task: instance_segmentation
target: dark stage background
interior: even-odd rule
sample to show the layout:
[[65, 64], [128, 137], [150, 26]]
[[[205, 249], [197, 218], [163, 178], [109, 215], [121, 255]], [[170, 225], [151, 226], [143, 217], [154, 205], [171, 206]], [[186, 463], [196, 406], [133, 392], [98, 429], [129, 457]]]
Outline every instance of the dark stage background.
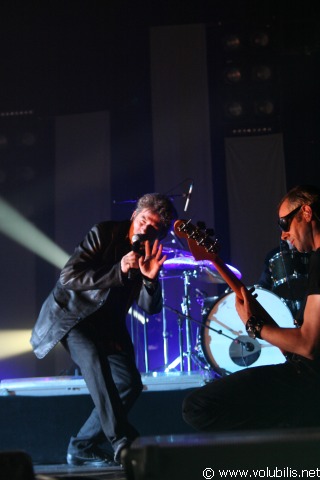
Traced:
[[[206, 221], [208, 227], [214, 227], [221, 242], [221, 258], [241, 271], [245, 283], [250, 286], [257, 281], [265, 254], [279, 242], [276, 224], [276, 205], [285, 190], [298, 183], [319, 183], [319, 131], [320, 19], [316, 1], [148, 1], [79, 1], [12, 2], [2, 6], [0, 21], [1, 74], [0, 84], [0, 245], [2, 271], [0, 283], [0, 379], [57, 375], [73, 372], [74, 367], [59, 347], [41, 362], [35, 359], [29, 347], [30, 332], [42, 303], [54, 284], [61, 266], [74, 247], [93, 224], [101, 220], [129, 217], [134, 207], [131, 201], [148, 191], [160, 191], [173, 195], [180, 215]], [[195, 274], [190, 283], [190, 313], [200, 322], [204, 314], [201, 302], [204, 296], [220, 297], [226, 286], [205, 281]], [[162, 314], [148, 320], [149, 370], [163, 371], [163, 318]], [[173, 279], [172, 272], [164, 281], [164, 295], [169, 306], [180, 311], [184, 293], [183, 281], [180, 272]], [[177, 315], [167, 310], [169, 363], [177, 358], [179, 349]], [[144, 325], [135, 319], [133, 329], [139, 368], [145, 370]], [[169, 236], [164, 243], [169, 250], [188, 250]], [[185, 196], [193, 182], [193, 193], [188, 212], [184, 213]], [[192, 326], [192, 349], [197, 343], [197, 325]]]

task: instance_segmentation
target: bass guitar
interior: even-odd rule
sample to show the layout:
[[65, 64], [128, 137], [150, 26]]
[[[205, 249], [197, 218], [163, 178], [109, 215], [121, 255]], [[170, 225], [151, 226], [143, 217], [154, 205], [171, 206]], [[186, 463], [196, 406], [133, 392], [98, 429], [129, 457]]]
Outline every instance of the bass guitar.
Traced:
[[[218, 256], [219, 245], [217, 239], [211, 237], [206, 230], [194, 225], [190, 221], [181, 220], [177, 220], [174, 225], [174, 231], [178, 237], [186, 239], [191, 253], [197, 261], [204, 260], [208, 260], [212, 262], [218, 272], [225, 281], [238, 297], [242, 298], [241, 289], [244, 285], [224, 262]], [[255, 309], [258, 316], [261, 316], [266, 324], [278, 325], [274, 320], [253, 295], [252, 296], [255, 305]]]

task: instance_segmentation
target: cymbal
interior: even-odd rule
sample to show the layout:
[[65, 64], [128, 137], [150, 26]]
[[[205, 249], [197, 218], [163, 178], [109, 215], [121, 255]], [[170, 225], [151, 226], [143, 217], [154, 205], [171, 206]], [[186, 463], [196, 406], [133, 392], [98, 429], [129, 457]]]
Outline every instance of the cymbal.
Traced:
[[189, 257], [192, 255], [187, 251], [183, 250], [172, 247], [169, 247], [163, 246], [162, 251], [162, 253], [167, 255], [168, 256], [173, 256], [177, 257], [180, 256]]
[[[212, 283], [226, 283], [217, 270], [212, 262], [208, 260], [202, 260], [198, 261], [191, 255], [187, 251], [187, 255], [178, 256], [173, 258], [166, 260], [163, 265], [164, 270], [169, 274], [176, 275], [177, 271], [186, 271], [195, 270], [197, 278], [205, 282]], [[236, 268], [232, 266], [227, 264], [228, 268], [240, 279], [242, 276], [240, 272]]]
[[199, 267], [198, 266], [198, 262], [194, 259], [194, 257], [190, 255], [188, 256], [181, 256], [175, 257], [168, 259], [164, 262], [164, 266], [165, 270], [186, 270]]

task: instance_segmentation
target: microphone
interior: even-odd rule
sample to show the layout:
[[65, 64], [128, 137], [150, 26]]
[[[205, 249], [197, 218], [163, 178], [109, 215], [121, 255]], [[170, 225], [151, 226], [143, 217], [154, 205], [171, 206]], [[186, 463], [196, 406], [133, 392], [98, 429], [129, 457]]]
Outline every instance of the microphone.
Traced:
[[192, 181], [189, 187], [189, 190], [186, 196], [186, 201], [184, 209], [185, 213], [188, 209], [189, 205], [192, 194], [193, 186], [193, 181]]
[[245, 342], [245, 349], [247, 352], [251, 352], [254, 351], [255, 346], [254, 345], [253, 343], [249, 342]]
[[141, 242], [145, 240], [146, 239], [146, 235], [142, 234], [134, 234], [132, 238], [132, 250], [137, 253], [140, 253], [141, 246]]
[[[141, 242], [145, 240], [146, 239], [146, 235], [142, 234], [134, 234], [132, 238], [132, 251], [133, 251], [141, 255], [143, 253], [141, 250]], [[128, 279], [131, 280], [136, 276], [139, 270], [139, 269], [134, 268], [130, 268], [128, 274]]]
[[234, 344], [235, 343], [242, 346], [245, 350], [245, 351], [250, 352], [254, 351], [255, 347], [254, 343], [250, 342], [245, 342], [238, 339], [240, 338], [238, 338], [234, 340]]

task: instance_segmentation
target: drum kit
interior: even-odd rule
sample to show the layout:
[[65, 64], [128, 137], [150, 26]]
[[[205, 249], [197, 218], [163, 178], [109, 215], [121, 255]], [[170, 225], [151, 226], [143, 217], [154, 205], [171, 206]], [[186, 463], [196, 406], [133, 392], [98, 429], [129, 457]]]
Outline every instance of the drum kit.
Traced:
[[[175, 251], [175, 256], [170, 258], [164, 262], [161, 278], [163, 290], [163, 298], [165, 298], [164, 289], [165, 279], [176, 277], [183, 279], [183, 295], [180, 312], [172, 308], [165, 303], [164, 308], [164, 326], [166, 326], [166, 309], [171, 311], [177, 314], [179, 335], [179, 362], [181, 371], [185, 371], [184, 358], [186, 358], [186, 367], [187, 371], [192, 371], [192, 363], [198, 363], [196, 358], [192, 351], [191, 322], [195, 323], [202, 327], [202, 322], [191, 317], [190, 312], [190, 287], [192, 279], [208, 283], [218, 284], [225, 283], [221, 276], [210, 261], [206, 260], [197, 261], [190, 253], [182, 250]], [[172, 364], [168, 364], [168, 344], [164, 343], [164, 360], [165, 368], [168, 372]], [[228, 266], [238, 278], [242, 278], [240, 272], [235, 268], [230, 265]], [[185, 327], [185, 336], [183, 336], [183, 324]], [[169, 338], [165, 334], [164, 339]], [[176, 360], [173, 365], [177, 362]]]
[[279, 297], [283, 298], [289, 308], [295, 317], [301, 307], [307, 286], [309, 258], [310, 254], [297, 252], [296, 250], [287, 250], [275, 254], [269, 261], [269, 270], [270, 270], [273, 283], [273, 287], [272, 289]]
[[[201, 319], [192, 318], [190, 310], [190, 290], [192, 282], [204, 282], [217, 285], [226, 283], [209, 260], [196, 261], [188, 251], [164, 247], [163, 251], [168, 257], [164, 263], [160, 278], [164, 303], [162, 311], [163, 371], [169, 372], [178, 368], [182, 372], [202, 369], [211, 372], [213, 377], [224, 376], [242, 369], [255, 366], [283, 363], [286, 359], [278, 348], [262, 340], [253, 339], [248, 336], [243, 323], [236, 312], [234, 292], [226, 290], [221, 296], [200, 295]], [[294, 326], [293, 312], [301, 303], [306, 289], [309, 255], [291, 251], [278, 253], [269, 261], [269, 268], [273, 284], [272, 291], [256, 286], [257, 299], [281, 327], [290, 328]], [[183, 283], [181, 309], [171, 308], [166, 301], [167, 279], [178, 278]], [[178, 356], [169, 362], [169, 338], [167, 316], [168, 311], [173, 313], [176, 319], [178, 334]], [[148, 372], [148, 352], [147, 337], [145, 337], [145, 358], [146, 372]], [[227, 265], [240, 280], [241, 274], [235, 267]], [[196, 339], [192, 336], [192, 328], [196, 325]]]

